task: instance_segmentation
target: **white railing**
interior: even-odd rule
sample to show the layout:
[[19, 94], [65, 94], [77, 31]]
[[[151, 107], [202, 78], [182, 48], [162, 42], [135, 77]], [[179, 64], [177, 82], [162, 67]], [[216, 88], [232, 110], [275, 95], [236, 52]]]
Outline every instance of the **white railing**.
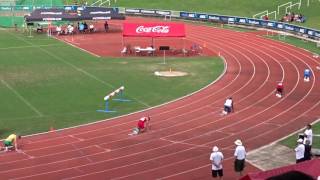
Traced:
[[268, 10], [264, 10], [266, 11], [263, 11], [254, 15], [253, 14], [253, 18], [256, 18], [256, 16], [260, 15], [260, 17], [265, 16], [263, 15], [268, 15]]
[[268, 12], [268, 17], [270, 17], [270, 15], [274, 14], [274, 20], [277, 20], [277, 11], [273, 11], [269, 13]]
[[[90, 5], [93, 6], [99, 6], [99, 7], [103, 6], [107, 4], [109, 6], [111, 6], [111, 0], [98, 0], [96, 1]], [[114, 0], [115, 5], [117, 2], [117, 0]]]
[[278, 16], [280, 13], [280, 8], [286, 6], [287, 8], [288, 4], [290, 7], [292, 4], [292, 2], [288, 2], [286, 3], [285, 3], [281, 5], [278, 6]]

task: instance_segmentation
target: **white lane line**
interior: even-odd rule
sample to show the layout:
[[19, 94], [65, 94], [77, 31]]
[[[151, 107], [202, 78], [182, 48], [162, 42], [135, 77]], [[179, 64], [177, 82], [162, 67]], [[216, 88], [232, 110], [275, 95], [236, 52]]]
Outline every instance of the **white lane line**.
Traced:
[[61, 45], [60, 46], [62, 45], [60, 44], [45, 44], [47, 45], [42, 45], [34, 46], [36, 45], [24, 46], [18, 46], [10, 47], [0, 48], [0, 50], [4, 50], [17, 49], [31, 48], [46, 47], [53, 47]]
[[209, 146], [205, 145], [199, 145], [190, 143], [186, 143], [181, 141], [177, 141], [171, 140], [164, 138], [158, 138], [161, 140], [170, 142], [174, 144], [178, 144], [187, 145], [193, 147], [207, 148], [211, 148]]
[[23, 102], [30, 108], [40, 117], [41, 117], [44, 115], [35, 107], [26, 99], [16, 91], [13, 87], [8, 84], [5, 80], [1, 79], [1, 83], [4, 85], [10, 90]]

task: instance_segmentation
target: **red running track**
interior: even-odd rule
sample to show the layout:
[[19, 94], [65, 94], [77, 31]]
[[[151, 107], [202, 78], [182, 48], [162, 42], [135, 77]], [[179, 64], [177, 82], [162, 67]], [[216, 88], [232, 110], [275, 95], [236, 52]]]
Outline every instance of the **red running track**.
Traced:
[[[320, 102], [319, 71], [315, 68], [320, 64], [313, 58], [311, 53], [289, 45], [263, 38], [253, 33], [237, 32], [205, 26], [186, 24], [188, 40], [199, 43], [206, 43], [207, 48], [222, 55], [227, 65], [226, 73], [216, 82], [189, 96], [167, 104], [146, 110], [152, 117], [152, 130], [138, 136], [127, 136], [131, 128], [135, 126], [138, 118], [146, 113], [140, 112], [102, 122], [40, 135], [31, 136], [24, 139], [23, 151], [19, 153], [14, 152], [0, 155], [0, 179], [28, 179], [32, 180], [55, 179], [131, 179], [211, 179], [209, 156], [213, 145], [219, 146], [225, 156], [224, 168], [225, 172], [225, 179], [236, 179], [237, 175], [232, 170], [234, 142], [238, 138], [242, 139], [248, 151], [258, 148], [285, 136], [301, 128], [317, 119], [320, 113]], [[235, 112], [230, 115], [221, 117], [221, 107], [225, 99], [231, 95], [235, 101]], [[284, 81], [286, 94], [284, 98], [276, 98], [274, 94], [276, 81]], [[303, 70], [309, 66], [313, 74], [312, 80], [307, 83], [303, 82]], [[248, 163], [244, 173], [259, 171]]]

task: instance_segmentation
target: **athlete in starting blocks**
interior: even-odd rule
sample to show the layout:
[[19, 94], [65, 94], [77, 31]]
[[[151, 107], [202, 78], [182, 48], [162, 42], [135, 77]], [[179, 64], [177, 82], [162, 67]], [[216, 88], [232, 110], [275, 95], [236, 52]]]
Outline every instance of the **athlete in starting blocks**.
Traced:
[[305, 82], [309, 82], [310, 80], [311, 74], [311, 70], [307, 68], [307, 69], [304, 70], [304, 80]]

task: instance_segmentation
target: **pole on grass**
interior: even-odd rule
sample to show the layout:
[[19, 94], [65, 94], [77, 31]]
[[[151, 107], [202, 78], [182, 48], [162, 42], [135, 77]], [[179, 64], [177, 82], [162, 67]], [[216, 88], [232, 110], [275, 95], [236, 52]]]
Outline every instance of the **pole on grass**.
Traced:
[[166, 64], [166, 52], [165, 54], [166, 50], [163, 50], [163, 64]]

